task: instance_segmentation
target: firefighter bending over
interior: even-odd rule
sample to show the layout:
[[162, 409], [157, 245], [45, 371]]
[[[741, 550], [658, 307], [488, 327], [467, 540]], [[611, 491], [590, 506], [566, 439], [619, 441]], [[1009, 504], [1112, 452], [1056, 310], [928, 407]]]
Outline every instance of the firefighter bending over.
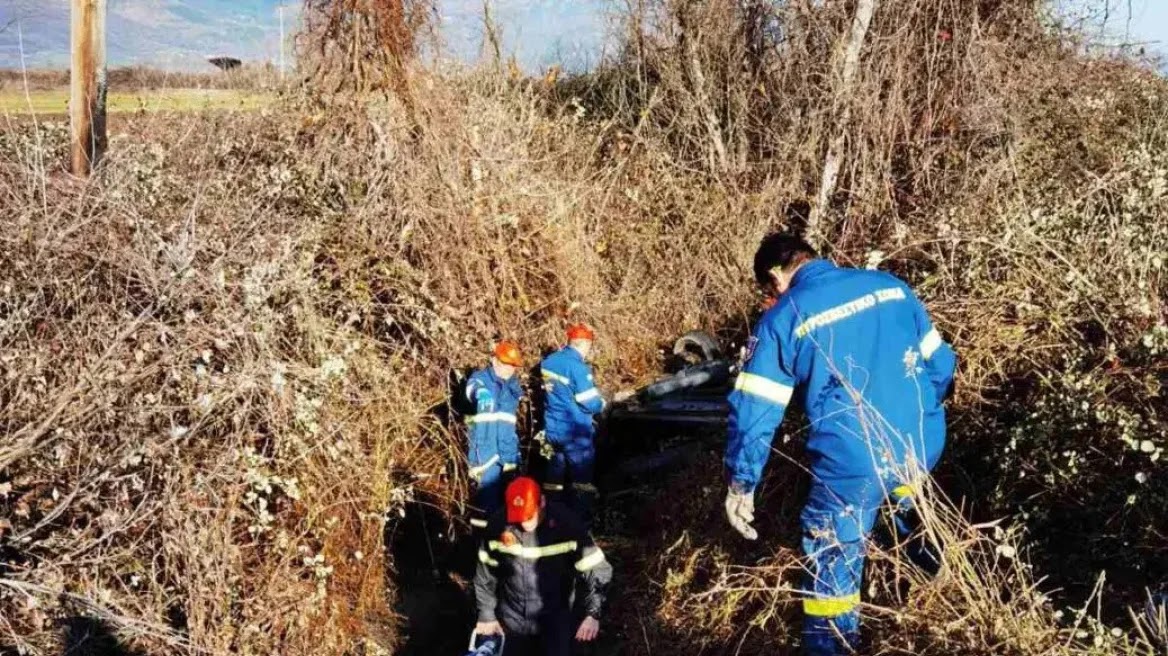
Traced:
[[758, 538], [753, 526], [754, 493], [770, 453], [772, 440], [789, 403], [797, 399], [804, 407], [811, 426], [807, 443], [812, 483], [801, 517], [803, 547], [808, 569], [804, 582], [804, 653], [815, 656], [851, 653], [859, 638], [859, 603], [866, 542], [878, 508], [888, 499], [895, 503], [898, 531], [908, 531], [914, 489], [930, 473], [943, 451], [946, 429], [943, 402], [950, 393], [957, 358], [933, 325], [923, 305], [903, 281], [882, 272], [839, 268], [818, 256], [809, 244], [795, 236], [773, 235], [764, 239], [754, 258], [756, 282], [779, 299], [756, 324], [730, 400], [731, 412], [725, 461], [731, 485], [725, 503], [730, 524], [748, 540]]

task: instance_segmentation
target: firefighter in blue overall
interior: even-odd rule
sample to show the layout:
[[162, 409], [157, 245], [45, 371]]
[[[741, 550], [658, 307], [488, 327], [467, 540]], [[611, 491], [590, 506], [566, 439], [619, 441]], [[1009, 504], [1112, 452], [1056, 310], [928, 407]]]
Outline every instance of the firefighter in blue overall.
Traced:
[[597, 491], [593, 482], [595, 451], [593, 418], [604, 410], [605, 402], [595, 384], [591, 368], [587, 362], [596, 335], [589, 325], [578, 323], [568, 327], [567, 334], [568, 344], [544, 359], [540, 365], [546, 398], [544, 438], [552, 449], [544, 487], [554, 499], [563, 496], [586, 522], [590, 522], [591, 510]]
[[515, 372], [523, 363], [518, 345], [514, 341], [504, 340], [496, 345], [489, 365], [473, 373], [466, 383], [466, 395], [475, 408], [474, 414], [468, 417], [469, 433], [467, 458], [469, 475], [475, 488], [473, 503], [475, 507], [470, 523], [477, 528], [484, 528], [489, 517], [501, 507], [505, 481], [519, 466], [519, 443], [516, 429], [518, 408], [524, 393]]
[[957, 358], [933, 325], [923, 305], [904, 282], [883, 272], [840, 268], [822, 258], [801, 238], [774, 234], [763, 241], [754, 258], [754, 273], [759, 284], [778, 299], [755, 325], [742, 368], [729, 399], [731, 408], [725, 463], [730, 483], [725, 505], [730, 524], [747, 539], [755, 540], [753, 495], [767, 461], [775, 433], [790, 402], [801, 402], [811, 426], [806, 448], [810, 460], [811, 490], [801, 514], [802, 542], [808, 568], [803, 582], [804, 653], [815, 656], [851, 653], [858, 643], [860, 593], [866, 543], [880, 505], [892, 501], [898, 532], [911, 530], [913, 491], [925, 480], [943, 451], [946, 429], [943, 402], [950, 394]]

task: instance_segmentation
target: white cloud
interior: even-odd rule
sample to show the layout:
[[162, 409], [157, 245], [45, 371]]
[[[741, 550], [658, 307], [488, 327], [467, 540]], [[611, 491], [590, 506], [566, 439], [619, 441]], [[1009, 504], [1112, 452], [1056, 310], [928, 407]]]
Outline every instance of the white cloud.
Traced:
[[184, 21], [174, 14], [166, 7], [155, 1], [149, 0], [125, 0], [121, 2], [110, 3], [109, 11], [112, 15], [120, 17], [150, 29], [179, 28], [184, 27]]

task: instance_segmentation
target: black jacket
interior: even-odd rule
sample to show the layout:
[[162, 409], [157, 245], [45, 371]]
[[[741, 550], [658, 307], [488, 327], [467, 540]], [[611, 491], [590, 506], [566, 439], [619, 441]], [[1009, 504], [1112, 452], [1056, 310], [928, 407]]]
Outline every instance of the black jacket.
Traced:
[[[570, 511], [560, 504], [549, 502], [544, 510], [544, 517], [537, 529], [529, 533], [517, 525], [506, 523], [505, 513], [499, 513], [489, 523], [478, 551], [479, 560], [474, 582], [479, 622], [501, 621], [507, 631], [520, 635], [540, 634], [550, 622], [560, 622], [573, 610], [600, 620], [612, 569], [601, 549], [597, 547], [581, 521]], [[576, 609], [570, 607], [574, 596]]]

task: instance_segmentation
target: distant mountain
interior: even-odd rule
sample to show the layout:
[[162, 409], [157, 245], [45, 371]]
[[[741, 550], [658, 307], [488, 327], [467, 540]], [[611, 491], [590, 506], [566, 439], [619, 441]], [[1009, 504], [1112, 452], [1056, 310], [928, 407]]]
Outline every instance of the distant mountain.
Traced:
[[[279, 0], [108, 0], [108, 65], [146, 64], [172, 70], [211, 70], [205, 58], [209, 55], [234, 56], [246, 61], [279, 61]], [[607, 0], [491, 0], [493, 18], [501, 26], [506, 54], [515, 54], [523, 67], [536, 73], [555, 61], [576, 69], [595, 63], [605, 39], [604, 7]], [[69, 62], [69, 0], [0, 0], [0, 68], [19, 68], [23, 60], [28, 68], [64, 68]], [[477, 59], [482, 39], [482, 0], [439, 0], [439, 28], [445, 42], [441, 55], [464, 61]], [[296, 31], [302, 0], [283, 0], [287, 33], [290, 37]]]
[[[247, 61], [276, 61], [280, 53], [278, 0], [108, 0], [108, 65], [150, 64], [169, 69], [185, 70], [210, 68], [204, 57], [214, 54], [234, 56]], [[22, 60], [30, 68], [67, 66], [69, 49], [69, 0], [0, 0], [0, 68], [20, 67]], [[293, 0], [285, 3], [288, 34], [293, 33], [300, 2]]]

